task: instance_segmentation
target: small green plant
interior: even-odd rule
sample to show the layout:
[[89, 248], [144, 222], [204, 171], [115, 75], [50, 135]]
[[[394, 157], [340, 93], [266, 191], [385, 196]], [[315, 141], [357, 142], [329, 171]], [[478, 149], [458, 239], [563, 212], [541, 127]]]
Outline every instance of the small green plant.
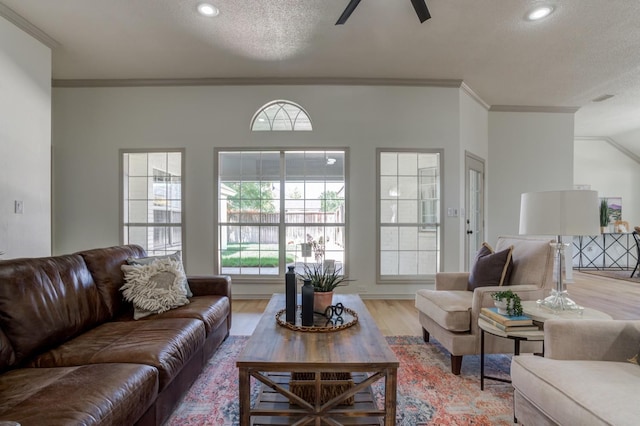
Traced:
[[600, 205], [600, 225], [601, 227], [605, 227], [609, 225], [610, 220], [609, 213], [609, 207], [606, 199], [602, 199]]
[[512, 316], [519, 316], [523, 314], [523, 309], [521, 303], [521, 298], [511, 290], [506, 290], [492, 293], [493, 300], [499, 301], [501, 300], [506, 302], [507, 306], [507, 315]]
[[343, 275], [339, 275], [342, 269], [324, 268], [320, 265], [314, 265], [310, 268], [306, 263], [304, 266], [304, 273], [300, 274], [297, 274], [300, 279], [305, 280], [310, 280], [316, 292], [328, 292], [332, 291], [341, 284], [352, 280], [347, 280]]

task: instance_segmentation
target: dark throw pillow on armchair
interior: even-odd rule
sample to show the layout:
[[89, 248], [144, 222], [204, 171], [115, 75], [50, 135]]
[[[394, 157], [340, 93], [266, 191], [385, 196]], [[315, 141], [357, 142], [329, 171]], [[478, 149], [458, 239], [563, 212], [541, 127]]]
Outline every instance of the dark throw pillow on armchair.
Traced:
[[494, 252], [490, 245], [485, 242], [476, 255], [474, 264], [470, 272], [467, 289], [472, 292], [476, 287], [493, 286], [499, 286], [508, 285], [509, 279], [513, 265], [512, 256], [513, 246], [499, 252]]

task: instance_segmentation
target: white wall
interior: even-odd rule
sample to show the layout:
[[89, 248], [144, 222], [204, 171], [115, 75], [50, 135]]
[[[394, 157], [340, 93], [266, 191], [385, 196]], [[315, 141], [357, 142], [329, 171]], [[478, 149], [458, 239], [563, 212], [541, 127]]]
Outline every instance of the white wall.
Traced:
[[[460, 197], [459, 206], [465, 207], [465, 187], [467, 179], [465, 175], [465, 150], [485, 161], [485, 165], [488, 169], [489, 129], [488, 110], [484, 106], [474, 99], [466, 92], [462, 90], [460, 92], [460, 143], [461, 147], [460, 154], [460, 166], [459, 164], [461, 186], [460, 187]], [[459, 263], [456, 271], [460, 271], [465, 270], [465, 256], [464, 256], [466, 233], [466, 217], [467, 211], [464, 217], [462, 214], [459, 218], [460, 240], [460, 250]], [[485, 191], [484, 195], [485, 217], [488, 217], [489, 213], [486, 185], [485, 180]]]
[[638, 182], [640, 182], [640, 165], [635, 161], [604, 140], [589, 140], [579, 139], [575, 141], [574, 168], [574, 180], [576, 184], [590, 185], [592, 190], [597, 190], [600, 197], [622, 197], [622, 219], [628, 221], [631, 227], [640, 225], [640, 195], [638, 191]]
[[[375, 151], [377, 147], [444, 148], [445, 177], [444, 201], [460, 206], [462, 186], [460, 170], [464, 153], [460, 146], [460, 89], [423, 87], [312, 86], [213, 86], [207, 87], [53, 88], [54, 127], [54, 226], [55, 232], [54, 253], [59, 254], [120, 243], [118, 185], [118, 149], [123, 148], [149, 148], [184, 147], [186, 151], [186, 266], [188, 274], [207, 274], [213, 272], [215, 214], [213, 196], [213, 147], [350, 147], [349, 176], [349, 274], [358, 281], [349, 286], [365, 287], [366, 296], [403, 295], [410, 297], [423, 285], [375, 285], [376, 238], [375, 215]], [[302, 105], [311, 116], [314, 132], [250, 132], [250, 120], [257, 109], [273, 99], [287, 99]], [[460, 263], [460, 246], [447, 240], [460, 241], [460, 219], [445, 221], [446, 242], [443, 255], [445, 270], [457, 270]], [[240, 285], [234, 285], [234, 294], [266, 295], [283, 289], [281, 285]], [[469, 136], [469, 144], [475, 144], [475, 137]]]
[[499, 235], [517, 235], [519, 230], [520, 195], [524, 192], [569, 189], [573, 188], [573, 153], [574, 113], [505, 112], [489, 111], [489, 138], [488, 199], [488, 226], [487, 241], [494, 244]]
[[[6, 252], [3, 258], [46, 256], [51, 254], [51, 50], [0, 16], [0, 251]], [[14, 200], [23, 201], [24, 214], [14, 214]]]

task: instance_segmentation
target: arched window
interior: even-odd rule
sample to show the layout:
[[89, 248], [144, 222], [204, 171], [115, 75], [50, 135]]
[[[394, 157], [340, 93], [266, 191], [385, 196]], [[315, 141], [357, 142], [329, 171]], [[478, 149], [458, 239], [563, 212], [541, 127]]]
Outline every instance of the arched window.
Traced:
[[311, 131], [312, 127], [310, 119], [307, 113], [301, 106], [289, 101], [283, 100], [276, 100], [265, 105], [256, 112], [253, 117], [251, 123], [251, 131]]

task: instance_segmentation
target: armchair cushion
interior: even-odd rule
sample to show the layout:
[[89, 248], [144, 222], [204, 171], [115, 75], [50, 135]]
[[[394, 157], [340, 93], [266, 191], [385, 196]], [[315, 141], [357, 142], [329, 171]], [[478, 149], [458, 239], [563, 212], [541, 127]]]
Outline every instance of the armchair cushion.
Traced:
[[471, 270], [467, 286], [467, 290], [472, 291], [477, 287], [492, 286], [500, 286], [508, 284], [509, 276], [513, 267], [512, 255], [513, 245], [499, 252], [494, 252], [490, 245], [484, 242], [476, 255], [474, 264]]
[[467, 291], [442, 291], [422, 289], [417, 291], [416, 298], [416, 306], [419, 311], [424, 312], [428, 312], [431, 319], [445, 329], [454, 332], [464, 332], [470, 330], [471, 318], [471, 309], [473, 296], [473, 292]]
[[553, 281], [552, 277], [554, 260], [553, 255], [552, 240], [530, 239], [525, 237], [511, 236], [503, 236], [498, 238], [495, 249], [496, 251], [500, 251], [512, 246], [513, 270], [511, 274], [510, 281], [510, 285], [527, 285], [531, 284], [535, 285], [539, 288], [549, 288], [553, 286]]

